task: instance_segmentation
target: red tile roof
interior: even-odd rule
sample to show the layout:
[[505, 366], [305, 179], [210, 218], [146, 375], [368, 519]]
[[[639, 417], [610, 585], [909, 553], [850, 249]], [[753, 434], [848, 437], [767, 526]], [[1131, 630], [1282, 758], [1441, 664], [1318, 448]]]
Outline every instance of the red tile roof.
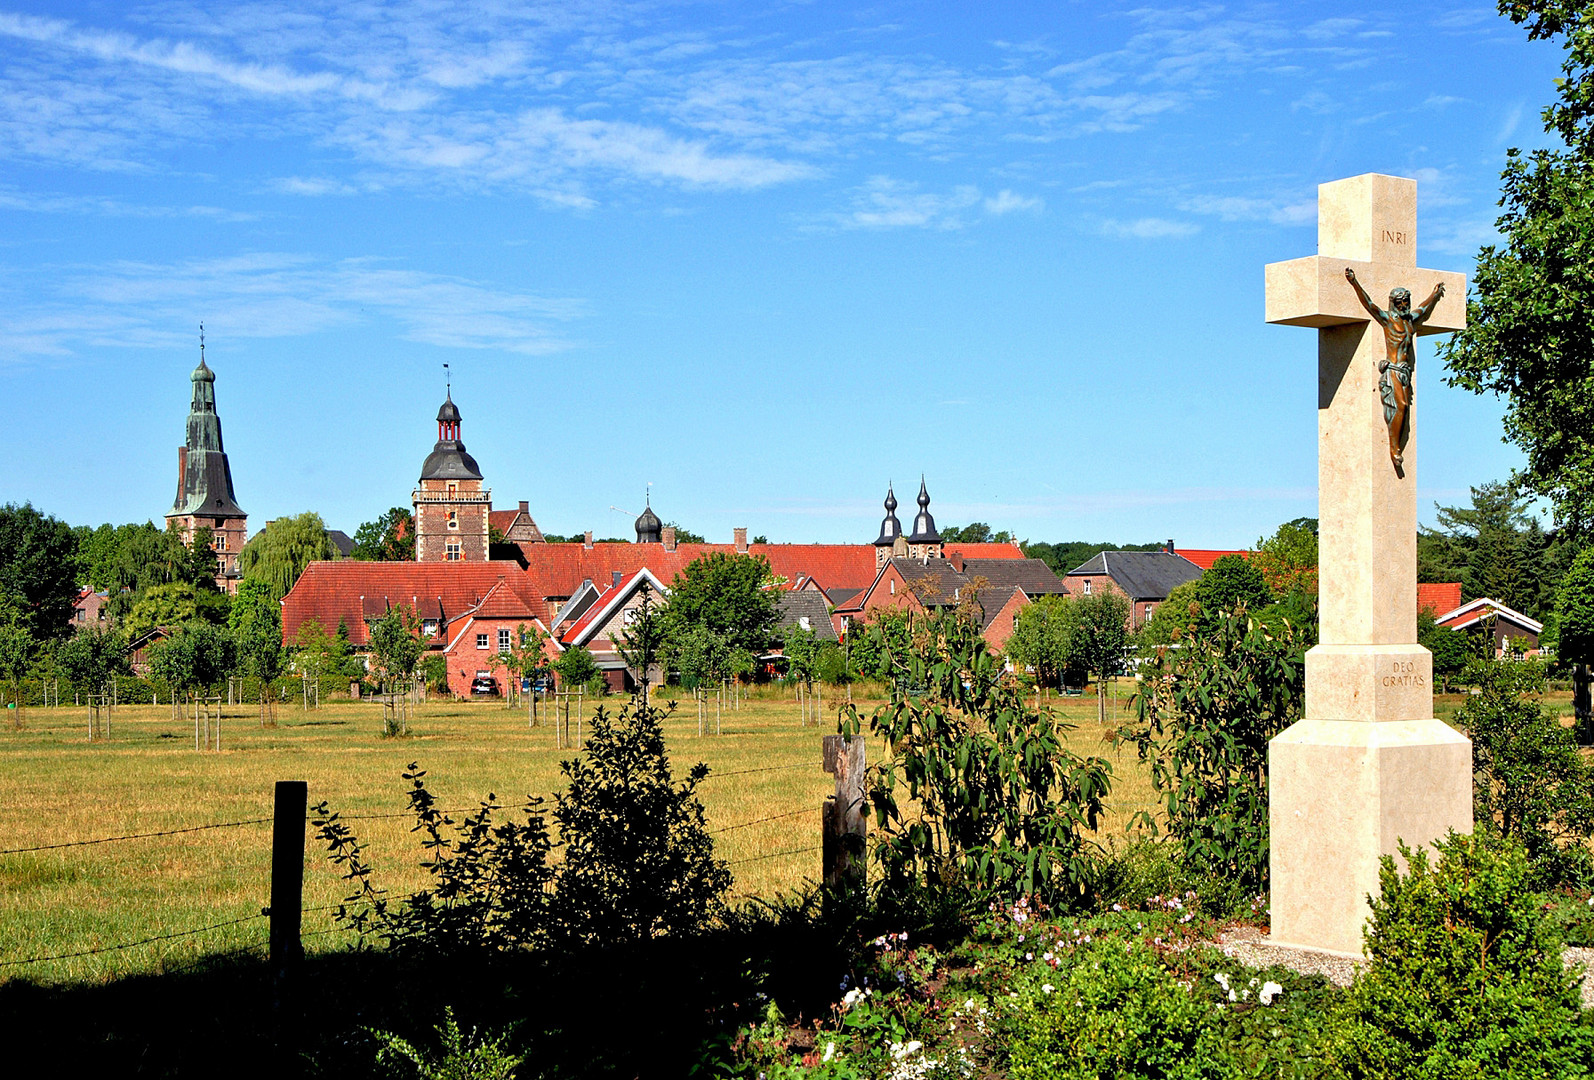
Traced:
[[510, 509], [506, 510], [489, 510], [489, 526], [495, 528], [501, 533], [505, 533], [513, 524], [519, 513], [519, 509]]
[[1227, 556], [1236, 555], [1247, 559], [1251, 553], [1247, 550], [1191, 549], [1176, 548], [1174, 552], [1198, 566], [1203, 572], [1210, 569], [1218, 559]]
[[311, 563], [282, 602], [283, 640], [292, 643], [304, 622], [315, 620], [329, 634], [335, 633], [341, 619], [346, 622], [352, 644], [363, 647], [368, 641], [365, 615], [377, 617], [393, 606], [414, 606], [423, 617], [434, 617], [440, 603], [443, 615], [452, 620], [477, 606], [502, 581], [530, 618], [540, 598], [526, 590], [524, 576], [512, 562], [455, 562], [423, 563], [340, 560]]
[[1417, 609], [1419, 613], [1425, 610], [1436, 618], [1454, 611], [1462, 605], [1462, 585], [1458, 581], [1448, 583], [1418, 583], [1417, 588]]

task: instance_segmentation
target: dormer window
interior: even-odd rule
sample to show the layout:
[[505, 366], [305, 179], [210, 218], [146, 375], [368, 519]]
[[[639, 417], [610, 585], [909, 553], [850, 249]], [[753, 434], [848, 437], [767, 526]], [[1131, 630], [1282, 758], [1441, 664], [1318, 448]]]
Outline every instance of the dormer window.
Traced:
[[802, 631], [811, 631], [811, 619], [807, 616], [800, 616], [798, 622]]

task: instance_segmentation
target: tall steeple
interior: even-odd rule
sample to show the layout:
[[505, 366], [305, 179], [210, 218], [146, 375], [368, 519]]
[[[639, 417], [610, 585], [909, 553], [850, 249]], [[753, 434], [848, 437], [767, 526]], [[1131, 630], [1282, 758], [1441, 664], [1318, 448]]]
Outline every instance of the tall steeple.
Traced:
[[438, 437], [431, 453], [425, 459], [416, 489], [412, 493], [417, 561], [486, 561], [489, 557], [491, 490], [483, 487], [483, 475], [461, 439], [461, 414], [451, 397], [451, 382], [436, 417]]
[[930, 500], [924, 480], [921, 475], [921, 488], [917, 498], [919, 511], [914, 520], [913, 532], [907, 538], [910, 556], [917, 559], [938, 558], [942, 555], [942, 540], [929, 509]]
[[172, 509], [165, 515], [170, 528], [179, 532], [188, 544], [202, 527], [212, 530], [212, 547], [218, 555], [218, 587], [227, 592], [235, 592], [238, 576], [237, 555], [247, 538], [246, 512], [237, 504], [215, 399], [215, 375], [206, 362], [203, 325], [200, 329], [200, 363], [191, 374], [192, 394], [184, 447], [179, 448], [179, 474], [177, 494]]
[[886, 514], [881, 524], [880, 533], [875, 541], [877, 570], [893, 557], [895, 547], [903, 541], [902, 527], [895, 513], [898, 505], [892, 485], [888, 483], [888, 491], [884, 503]]

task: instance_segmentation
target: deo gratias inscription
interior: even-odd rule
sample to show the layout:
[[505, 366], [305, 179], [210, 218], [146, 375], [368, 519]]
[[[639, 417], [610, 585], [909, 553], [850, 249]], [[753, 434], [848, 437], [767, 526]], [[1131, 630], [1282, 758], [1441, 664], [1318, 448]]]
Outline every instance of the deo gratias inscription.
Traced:
[[1426, 681], [1423, 675], [1417, 672], [1415, 662], [1403, 661], [1394, 661], [1392, 665], [1391, 673], [1384, 676], [1382, 682], [1383, 687], [1393, 687], [1402, 686], [1421, 687], [1426, 686]]

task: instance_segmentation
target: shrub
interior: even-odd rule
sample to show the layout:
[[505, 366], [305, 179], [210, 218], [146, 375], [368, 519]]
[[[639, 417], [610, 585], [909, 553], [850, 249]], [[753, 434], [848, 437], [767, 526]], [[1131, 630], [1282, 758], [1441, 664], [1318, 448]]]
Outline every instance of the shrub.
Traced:
[[1191, 1080], [1217, 1076], [1214, 1009], [1182, 987], [1146, 948], [1110, 937], [1079, 950], [1068, 968], [1033, 977], [1020, 993], [1019, 1007], [1007, 1023], [1010, 1075], [1016, 1080], [1094, 1080], [1102, 1076], [1120, 1080]]
[[1365, 949], [1370, 964], [1352, 991], [1340, 1062], [1351, 1078], [1582, 1077], [1594, 1070], [1594, 1026], [1581, 1012], [1578, 992], [1560, 957], [1561, 944], [1538, 896], [1528, 889], [1529, 862], [1523, 848], [1506, 838], [1452, 834], [1438, 843], [1439, 861], [1431, 866], [1426, 850], [1400, 847], [1408, 872], [1398, 873], [1393, 858], [1384, 856]]
[[403, 1063], [406, 1067], [400, 1075], [413, 1075], [425, 1080], [511, 1080], [524, 1058], [509, 1052], [509, 1033], [494, 1035], [462, 1032], [451, 1009], [445, 1009], [444, 1023], [435, 1029], [440, 1044], [436, 1053], [428, 1052], [394, 1034], [373, 1030], [369, 1032], [379, 1045], [377, 1060], [382, 1064]]
[[[960, 886], [1012, 896], [1031, 893], [1078, 898], [1094, 879], [1097, 859], [1087, 833], [1096, 829], [1111, 784], [1111, 767], [1102, 757], [1079, 758], [1067, 748], [1062, 733], [1071, 728], [1048, 711], [1031, 710], [986, 645], [976, 622], [962, 612], [945, 612], [916, 621], [912, 649], [898, 653], [878, 626], [868, 631], [881, 653], [891, 656], [897, 685], [924, 686], [923, 696], [899, 696], [874, 711], [868, 726], [893, 749], [893, 757], [872, 770], [868, 796], [885, 838], [875, 845], [890, 890], [901, 892], [923, 885]], [[843, 734], [858, 735], [863, 722], [850, 704], [839, 727]]]
[[[1138, 722], [1119, 733], [1137, 746], [1140, 760], [1150, 762], [1152, 783], [1164, 801], [1166, 829], [1179, 842], [1187, 871], [1229, 881], [1239, 888], [1255, 892], [1265, 883], [1268, 865], [1267, 743], [1295, 721], [1303, 705], [1305, 633], [1288, 618], [1266, 625], [1241, 613], [1215, 615], [1192, 629], [1181, 648], [1159, 647], [1141, 668], [1142, 687], [1136, 698]], [[1149, 829], [1157, 828], [1152, 816], [1144, 810], [1137, 819]]]
[[1478, 688], [1455, 714], [1472, 739], [1475, 819], [1491, 822], [1505, 836], [1525, 846], [1532, 865], [1532, 884], [1537, 888], [1586, 883], [1592, 870], [1587, 841], [1594, 832], [1594, 772], [1579, 752], [1574, 733], [1561, 725], [1557, 716], [1537, 700], [1544, 690], [1544, 668], [1537, 662], [1483, 660], [1470, 664], [1464, 678]]
[[695, 792], [709, 768], [699, 762], [678, 785], [672, 779], [662, 731], [663, 709], [644, 703], [638, 695], [613, 718], [603, 707], [595, 711], [584, 757], [560, 763], [570, 785], [554, 809], [565, 857], [557, 875], [557, 916], [565, 936], [572, 941], [605, 944], [700, 931], [717, 914], [733, 878], [725, 863], [714, 859], [703, 806]]

